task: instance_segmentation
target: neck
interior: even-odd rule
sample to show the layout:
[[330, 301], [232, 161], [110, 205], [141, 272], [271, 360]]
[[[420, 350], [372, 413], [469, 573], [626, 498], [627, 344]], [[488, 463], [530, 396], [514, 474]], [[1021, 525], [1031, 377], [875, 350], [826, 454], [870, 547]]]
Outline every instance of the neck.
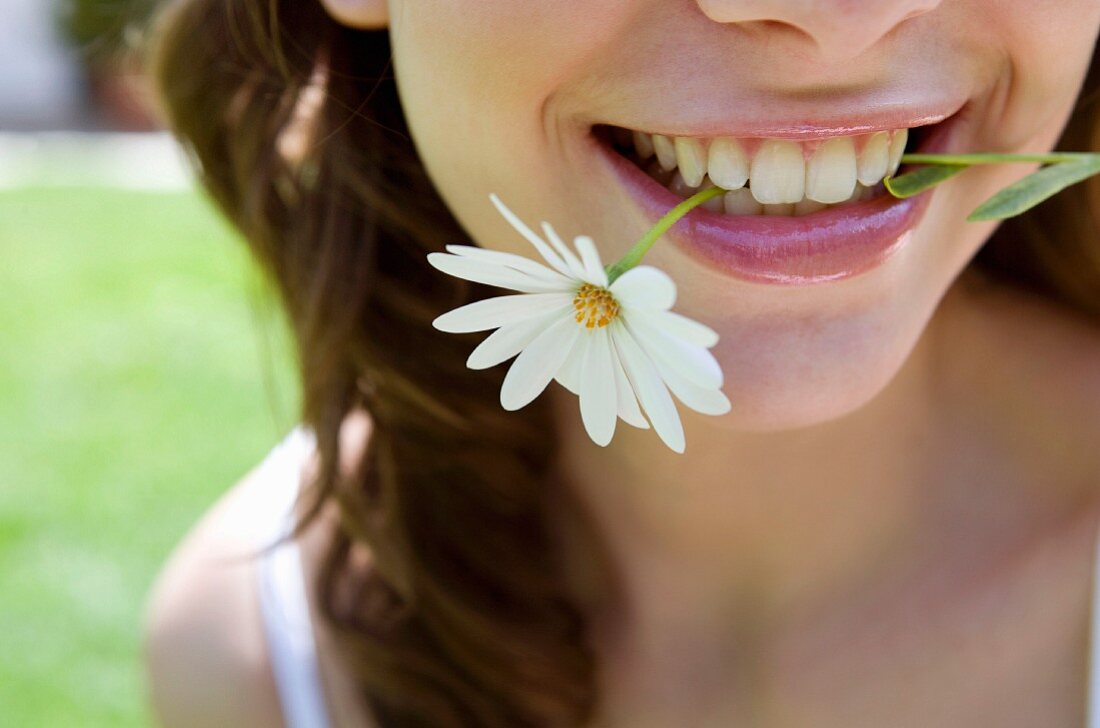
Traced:
[[[731, 611], [770, 615], [772, 622], [808, 605], [833, 602], [884, 565], [884, 559], [905, 557], [925, 534], [913, 526], [929, 503], [929, 462], [936, 462], [936, 389], [940, 354], [931, 323], [899, 372], [871, 402], [836, 420], [794, 430], [761, 433], [730, 430], [682, 408], [689, 449], [680, 456], [660, 446], [652, 432], [621, 425], [611, 446], [601, 449], [585, 439], [574, 396], [555, 391], [561, 446], [558, 472], [592, 533], [600, 534], [599, 550], [607, 556], [589, 575], [582, 599], [615, 599], [617, 614], [626, 606], [640, 622], [659, 623], [677, 619], [661, 610], [678, 610], [699, 625], [707, 621], [701, 610], [715, 610], [715, 619], [727, 621]], [[593, 542], [579, 547], [582, 558], [566, 561], [592, 564]]]

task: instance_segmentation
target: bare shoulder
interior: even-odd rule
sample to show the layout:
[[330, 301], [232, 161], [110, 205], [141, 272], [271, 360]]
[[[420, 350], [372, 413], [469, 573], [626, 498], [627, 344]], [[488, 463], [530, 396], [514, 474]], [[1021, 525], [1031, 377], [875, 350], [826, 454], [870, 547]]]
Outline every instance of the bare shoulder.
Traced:
[[[227, 492], [198, 522], [176, 548], [158, 576], [147, 605], [144, 628], [144, 658], [150, 696], [155, 714], [163, 726], [198, 728], [206, 726], [279, 726], [283, 724], [278, 694], [264, 637], [257, 586], [256, 556], [271, 537], [273, 524], [270, 518], [257, 518], [257, 514], [272, 513], [270, 480], [258, 465]], [[358, 438], [366, 435], [363, 417], [347, 424]]]
[[281, 726], [275, 682], [269, 667], [254, 584], [254, 556], [264, 536], [256, 531], [259, 525], [249, 512], [264, 499], [264, 481], [257, 467], [221, 498], [200, 520], [177, 547], [157, 579], [147, 606], [145, 629], [145, 660], [151, 699], [156, 715], [164, 726]]

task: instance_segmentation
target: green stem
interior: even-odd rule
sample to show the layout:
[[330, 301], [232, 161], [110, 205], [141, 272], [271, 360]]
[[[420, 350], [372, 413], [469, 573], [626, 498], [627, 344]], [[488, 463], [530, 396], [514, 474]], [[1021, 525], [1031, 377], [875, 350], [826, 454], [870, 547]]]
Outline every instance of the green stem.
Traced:
[[903, 155], [901, 159], [902, 163], [921, 164], [931, 164], [953, 166], [965, 166], [985, 164], [1010, 163], [1055, 163], [1075, 161], [1095, 155], [1089, 153], [1066, 152], [1062, 153], [1036, 154], [1008, 154], [988, 153], [966, 154], [926, 154], [916, 153]]
[[691, 210], [714, 198], [723, 194], [727, 191], [719, 187], [710, 187], [695, 194], [679, 203], [667, 213], [618, 261], [606, 267], [609, 284], [628, 270], [638, 265], [644, 256], [659, 238]]

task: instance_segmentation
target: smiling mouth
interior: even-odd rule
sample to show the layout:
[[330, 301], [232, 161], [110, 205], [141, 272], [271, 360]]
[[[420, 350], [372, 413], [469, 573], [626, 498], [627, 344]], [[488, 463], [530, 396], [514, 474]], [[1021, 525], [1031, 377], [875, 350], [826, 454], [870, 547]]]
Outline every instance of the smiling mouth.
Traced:
[[718, 137], [711, 138], [666, 136], [602, 124], [592, 128], [593, 135], [606, 147], [623, 157], [682, 200], [701, 190], [717, 186], [728, 192], [703, 204], [710, 211], [733, 216], [802, 216], [887, 196], [882, 180], [898, 172], [902, 155], [920, 148], [939, 124], [809, 140]]
[[695, 260], [726, 275], [757, 283], [803, 285], [849, 278], [878, 267], [906, 247], [927, 210], [934, 190], [901, 200], [887, 193], [881, 180], [887, 175], [907, 171], [900, 161], [905, 152], [942, 153], [951, 151], [963, 140], [965, 105], [907, 128], [866, 128], [844, 134], [798, 129], [790, 135], [747, 137], [676, 137], [600, 124], [591, 127], [588, 141], [651, 226], [682, 200], [703, 187], [716, 186], [727, 191], [688, 213], [666, 233], [675, 246]]

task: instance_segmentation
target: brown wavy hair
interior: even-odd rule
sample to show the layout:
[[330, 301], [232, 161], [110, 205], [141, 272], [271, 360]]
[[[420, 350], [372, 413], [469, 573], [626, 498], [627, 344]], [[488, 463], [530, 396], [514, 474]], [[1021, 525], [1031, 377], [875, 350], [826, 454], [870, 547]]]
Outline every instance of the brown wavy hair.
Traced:
[[[472, 372], [463, 365], [472, 344], [469, 338], [439, 334], [429, 324], [437, 314], [482, 295], [476, 287], [440, 274], [426, 264], [426, 254], [448, 243], [471, 243], [435, 190], [409, 137], [392, 72], [388, 32], [351, 30], [333, 22], [316, 0], [177, 0], [166, 7], [155, 26], [150, 65], [171, 128], [189, 150], [210, 196], [240, 231], [279, 293], [295, 332], [303, 391], [302, 419], [317, 435], [321, 466], [312, 488], [312, 512], [334, 503], [341, 517], [315, 588], [346, 665], [378, 723], [388, 727], [576, 726], [589, 721], [595, 704], [594, 661], [586, 642], [581, 610], [570, 601], [548, 523], [548, 473], [556, 446], [546, 405], [537, 401], [517, 416], [497, 404], [503, 368]], [[1036, 291], [1100, 321], [1100, 249], [1094, 216], [1100, 190], [1095, 183], [1070, 189], [1031, 213], [1002, 225], [973, 263], [995, 276]], [[1061, 146], [1081, 150], [1095, 145], [1097, 124], [1096, 59]], [[366, 408], [373, 422], [369, 444], [354, 473], [340, 468], [340, 424], [357, 408]], [[365, 548], [372, 556], [367, 564], [354, 555]]]

